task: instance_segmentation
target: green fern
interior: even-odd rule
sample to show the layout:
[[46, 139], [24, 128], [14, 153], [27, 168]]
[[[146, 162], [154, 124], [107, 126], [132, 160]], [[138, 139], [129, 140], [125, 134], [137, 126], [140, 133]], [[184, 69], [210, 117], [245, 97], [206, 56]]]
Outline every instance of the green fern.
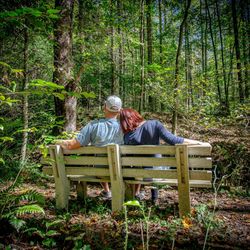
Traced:
[[[31, 190], [25, 189], [16, 191], [15, 188], [17, 185], [15, 182], [13, 185], [9, 185], [0, 188], [0, 221], [6, 218], [10, 225], [11, 225], [18, 231], [25, 225], [25, 221], [17, 217], [27, 214], [43, 214], [45, 213], [42, 207], [41, 208], [38, 204], [44, 204], [44, 197], [35, 190]], [[25, 205], [24, 205], [20, 202], [25, 202]], [[27, 202], [32, 203], [32, 204], [27, 204]], [[39, 203], [35, 205], [34, 203]]]
[[13, 211], [13, 214], [18, 217], [19, 216], [21, 216], [25, 214], [45, 214], [44, 209], [39, 206], [40, 205], [33, 204], [31, 205], [27, 205], [19, 207]]
[[21, 195], [17, 197], [17, 201], [25, 201], [23, 200], [30, 201], [34, 201], [39, 204], [43, 205], [45, 203], [45, 199], [44, 199], [43, 195], [42, 195], [35, 190], [24, 190], [26, 191], [22, 191], [24, 192], [20, 194]]

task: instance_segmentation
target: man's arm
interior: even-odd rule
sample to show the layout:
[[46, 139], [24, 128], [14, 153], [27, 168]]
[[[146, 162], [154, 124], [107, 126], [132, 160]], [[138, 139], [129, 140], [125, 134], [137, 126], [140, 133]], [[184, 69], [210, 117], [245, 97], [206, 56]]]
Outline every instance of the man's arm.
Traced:
[[62, 148], [72, 150], [72, 149], [76, 149], [81, 147], [81, 145], [79, 141], [75, 139], [70, 139], [72, 140], [65, 140], [55, 144], [60, 144]]

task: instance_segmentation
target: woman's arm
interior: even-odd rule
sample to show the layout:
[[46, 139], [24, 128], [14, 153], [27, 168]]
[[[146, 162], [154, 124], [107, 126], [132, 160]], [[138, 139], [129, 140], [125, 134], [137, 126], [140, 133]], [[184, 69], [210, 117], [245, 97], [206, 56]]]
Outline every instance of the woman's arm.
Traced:
[[183, 143], [186, 144], [191, 144], [202, 145], [207, 144], [200, 141], [189, 139], [184, 138], [184, 139]]

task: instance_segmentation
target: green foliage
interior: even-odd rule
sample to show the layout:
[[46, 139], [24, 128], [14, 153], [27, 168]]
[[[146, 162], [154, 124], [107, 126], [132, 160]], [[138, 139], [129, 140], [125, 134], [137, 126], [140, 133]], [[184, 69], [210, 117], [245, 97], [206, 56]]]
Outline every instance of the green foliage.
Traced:
[[237, 186], [241, 186], [248, 189], [250, 188], [249, 182], [250, 174], [249, 176], [250, 170], [250, 166], [249, 162], [250, 156], [249, 151], [246, 146], [246, 145], [238, 143], [231, 143], [227, 142], [227, 143], [222, 142], [216, 144], [213, 148], [215, 156], [214, 162], [217, 167], [217, 175], [220, 180], [223, 176], [224, 185]]
[[[22, 216], [28, 214], [43, 214], [45, 213], [43, 209], [40, 205], [34, 203], [44, 204], [44, 200], [43, 196], [34, 190], [16, 190], [13, 188], [17, 185], [15, 181], [14, 183], [6, 187], [2, 187], [0, 191], [0, 221], [6, 219], [18, 232], [25, 224], [25, 220], [22, 219]], [[32, 204], [26, 204], [30, 202]]]
[[215, 217], [214, 213], [211, 212], [207, 206], [207, 205], [202, 204], [196, 207], [196, 218], [199, 224], [204, 226], [203, 227], [207, 230], [207, 229], [212, 230], [213, 230], [220, 227], [221, 225], [221, 221]]
[[56, 237], [61, 235], [61, 234], [60, 230], [64, 222], [64, 220], [60, 219], [56, 219], [51, 221], [45, 221], [44, 219], [42, 226], [40, 227], [30, 227], [24, 231], [24, 233], [31, 237], [36, 235], [37, 236], [42, 239], [42, 244], [44, 247], [51, 248], [56, 247], [57, 245]]

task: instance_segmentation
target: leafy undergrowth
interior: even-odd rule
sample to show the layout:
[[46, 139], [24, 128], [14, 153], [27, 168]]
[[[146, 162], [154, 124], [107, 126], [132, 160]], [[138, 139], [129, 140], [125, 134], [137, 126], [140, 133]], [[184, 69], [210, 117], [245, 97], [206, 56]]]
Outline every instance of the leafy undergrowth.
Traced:
[[[128, 235], [127, 249], [149, 249], [195, 249], [202, 249], [206, 240], [206, 249], [247, 249], [250, 244], [250, 198], [237, 195], [228, 191], [222, 191], [218, 193], [216, 210], [213, 216], [214, 198], [213, 190], [199, 189], [192, 189], [191, 194], [192, 212], [190, 216], [182, 219], [178, 218], [178, 194], [176, 188], [161, 187], [159, 191], [159, 198], [156, 204], [151, 204], [150, 193], [150, 187], [145, 187], [146, 197], [140, 206], [127, 206], [127, 227], [124, 213], [111, 213], [111, 202], [98, 197], [100, 190], [99, 185], [88, 185], [88, 198], [84, 201], [77, 201], [75, 192], [72, 188], [70, 203], [68, 211], [56, 211], [54, 201], [54, 185], [51, 181], [44, 185], [25, 184], [23, 188], [32, 188], [44, 195], [46, 200], [45, 215], [26, 215], [26, 228], [17, 233], [5, 226], [5, 230], [1, 225], [0, 236], [1, 247], [8, 249], [124, 249], [125, 240]], [[207, 228], [209, 228], [208, 234], [206, 238]]]

